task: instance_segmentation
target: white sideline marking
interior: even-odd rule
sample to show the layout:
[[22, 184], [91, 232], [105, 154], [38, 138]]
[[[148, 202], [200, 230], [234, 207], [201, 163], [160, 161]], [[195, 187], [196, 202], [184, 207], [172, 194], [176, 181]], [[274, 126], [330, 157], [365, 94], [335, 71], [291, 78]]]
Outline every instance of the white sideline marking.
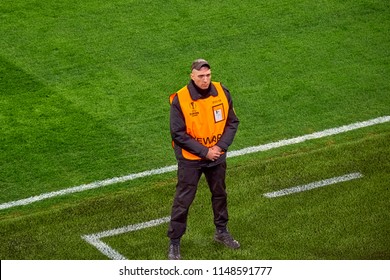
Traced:
[[[9, 202], [0, 204], [0, 210], [18, 206], [27, 205], [39, 201], [50, 198], [97, 188], [128, 181], [144, 177], [160, 174], [171, 172], [177, 170], [177, 164], [165, 167], [136, 173], [95, 182], [57, 191], [42, 194], [24, 199]], [[304, 142], [308, 140], [317, 139], [346, 132], [353, 130], [388, 122], [390, 121], [390, 116], [383, 116], [381, 117], [361, 122], [354, 123], [313, 133], [294, 138], [281, 140], [279, 141], [261, 145], [249, 147], [234, 151], [228, 151], [228, 157], [234, 157], [262, 151], [264, 151], [280, 147]]]
[[98, 249], [102, 253], [111, 259], [116, 260], [126, 260], [126, 258], [118, 252], [102, 241], [101, 242], [101, 238], [113, 236], [143, 229], [160, 225], [161, 224], [169, 222], [170, 217], [164, 217], [159, 219], [153, 220], [146, 222], [127, 226], [120, 228], [105, 231], [98, 233], [87, 235], [83, 235], [82, 238], [90, 244]]
[[364, 176], [360, 173], [353, 173], [342, 176], [330, 178], [330, 179], [323, 180], [315, 182], [305, 185], [298, 186], [296, 187], [288, 188], [273, 192], [265, 193], [264, 196], [269, 198], [273, 198], [288, 195], [294, 193], [301, 192], [321, 187], [329, 185], [361, 178]]

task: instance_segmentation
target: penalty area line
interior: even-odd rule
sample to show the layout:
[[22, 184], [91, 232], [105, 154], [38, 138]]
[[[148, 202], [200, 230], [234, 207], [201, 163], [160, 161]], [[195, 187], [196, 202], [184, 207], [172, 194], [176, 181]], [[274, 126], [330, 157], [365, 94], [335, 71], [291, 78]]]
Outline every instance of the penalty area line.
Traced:
[[[11, 208], [13, 207], [26, 205], [46, 199], [55, 197], [102, 187], [118, 183], [124, 182], [154, 175], [168, 173], [177, 170], [177, 164], [165, 167], [149, 170], [120, 177], [115, 177], [113, 178], [73, 187], [56, 191], [42, 194], [23, 199], [0, 204], [0, 210]], [[343, 126], [329, 129], [289, 139], [286, 139], [262, 145], [254, 146], [249, 147], [234, 151], [229, 151], [227, 155], [229, 157], [235, 157], [281, 147], [304, 142], [310, 140], [317, 139], [350, 131], [383, 123], [390, 122], [390, 116], [383, 116], [377, 118], [361, 122], [358, 122]]]

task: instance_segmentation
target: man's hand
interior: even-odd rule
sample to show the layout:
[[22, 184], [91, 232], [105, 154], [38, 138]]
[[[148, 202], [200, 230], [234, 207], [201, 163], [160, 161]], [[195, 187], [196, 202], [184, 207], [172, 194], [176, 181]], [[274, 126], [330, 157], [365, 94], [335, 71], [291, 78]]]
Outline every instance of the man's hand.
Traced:
[[218, 159], [222, 154], [222, 150], [221, 148], [217, 146], [212, 146], [214, 147], [209, 148], [208, 152], [206, 156], [206, 158], [212, 161], [214, 161]]

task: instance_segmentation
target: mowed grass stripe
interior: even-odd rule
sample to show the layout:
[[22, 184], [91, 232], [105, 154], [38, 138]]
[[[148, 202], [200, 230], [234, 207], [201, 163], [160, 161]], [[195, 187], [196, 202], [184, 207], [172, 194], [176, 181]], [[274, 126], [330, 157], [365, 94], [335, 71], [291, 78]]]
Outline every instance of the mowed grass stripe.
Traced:
[[[117, 177], [95, 182], [57, 191], [46, 193], [24, 199], [4, 203], [0, 205], [0, 210], [11, 208], [13, 207], [26, 205], [46, 199], [64, 195], [98, 188], [114, 184], [133, 180], [149, 176], [161, 174], [174, 171], [178, 168], [175, 164], [170, 166], [149, 170], [120, 177]], [[301, 143], [308, 140], [317, 139], [346, 132], [353, 130], [388, 122], [390, 121], [390, 116], [383, 116], [377, 118], [361, 122], [358, 122], [343, 126], [309, 134], [294, 138], [282, 140], [270, 143], [264, 145], [254, 146], [235, 151], [229, 152], [229, 157], [239, 156], [257, 152], [264, 151], [284, 146]]]

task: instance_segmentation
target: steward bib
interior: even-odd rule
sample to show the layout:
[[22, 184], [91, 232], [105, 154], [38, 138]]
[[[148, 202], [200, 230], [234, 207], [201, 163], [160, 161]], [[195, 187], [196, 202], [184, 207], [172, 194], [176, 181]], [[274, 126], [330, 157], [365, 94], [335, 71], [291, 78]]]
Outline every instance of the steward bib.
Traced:
[[[182, 112], [184, 116], [186, 127], [186, 132], [197, 141], [204, 146], [209, 148], [215, 145], [219, 140], [223, 134], [229, 109], [228, 101], [225, 93], [220, 83], [216, 82], [212, 82], [218, 92], [217, 96], [210, 96], [204, 99], [192, 100], [189, 90], [186, 85], [176, 93], [170, 96], [170, 104], [173, 100], [176, 95], [177, 95]], [[182, 152], [183, 157], [189, 160], [200, 160], [201, 158], [183, 149]]]

